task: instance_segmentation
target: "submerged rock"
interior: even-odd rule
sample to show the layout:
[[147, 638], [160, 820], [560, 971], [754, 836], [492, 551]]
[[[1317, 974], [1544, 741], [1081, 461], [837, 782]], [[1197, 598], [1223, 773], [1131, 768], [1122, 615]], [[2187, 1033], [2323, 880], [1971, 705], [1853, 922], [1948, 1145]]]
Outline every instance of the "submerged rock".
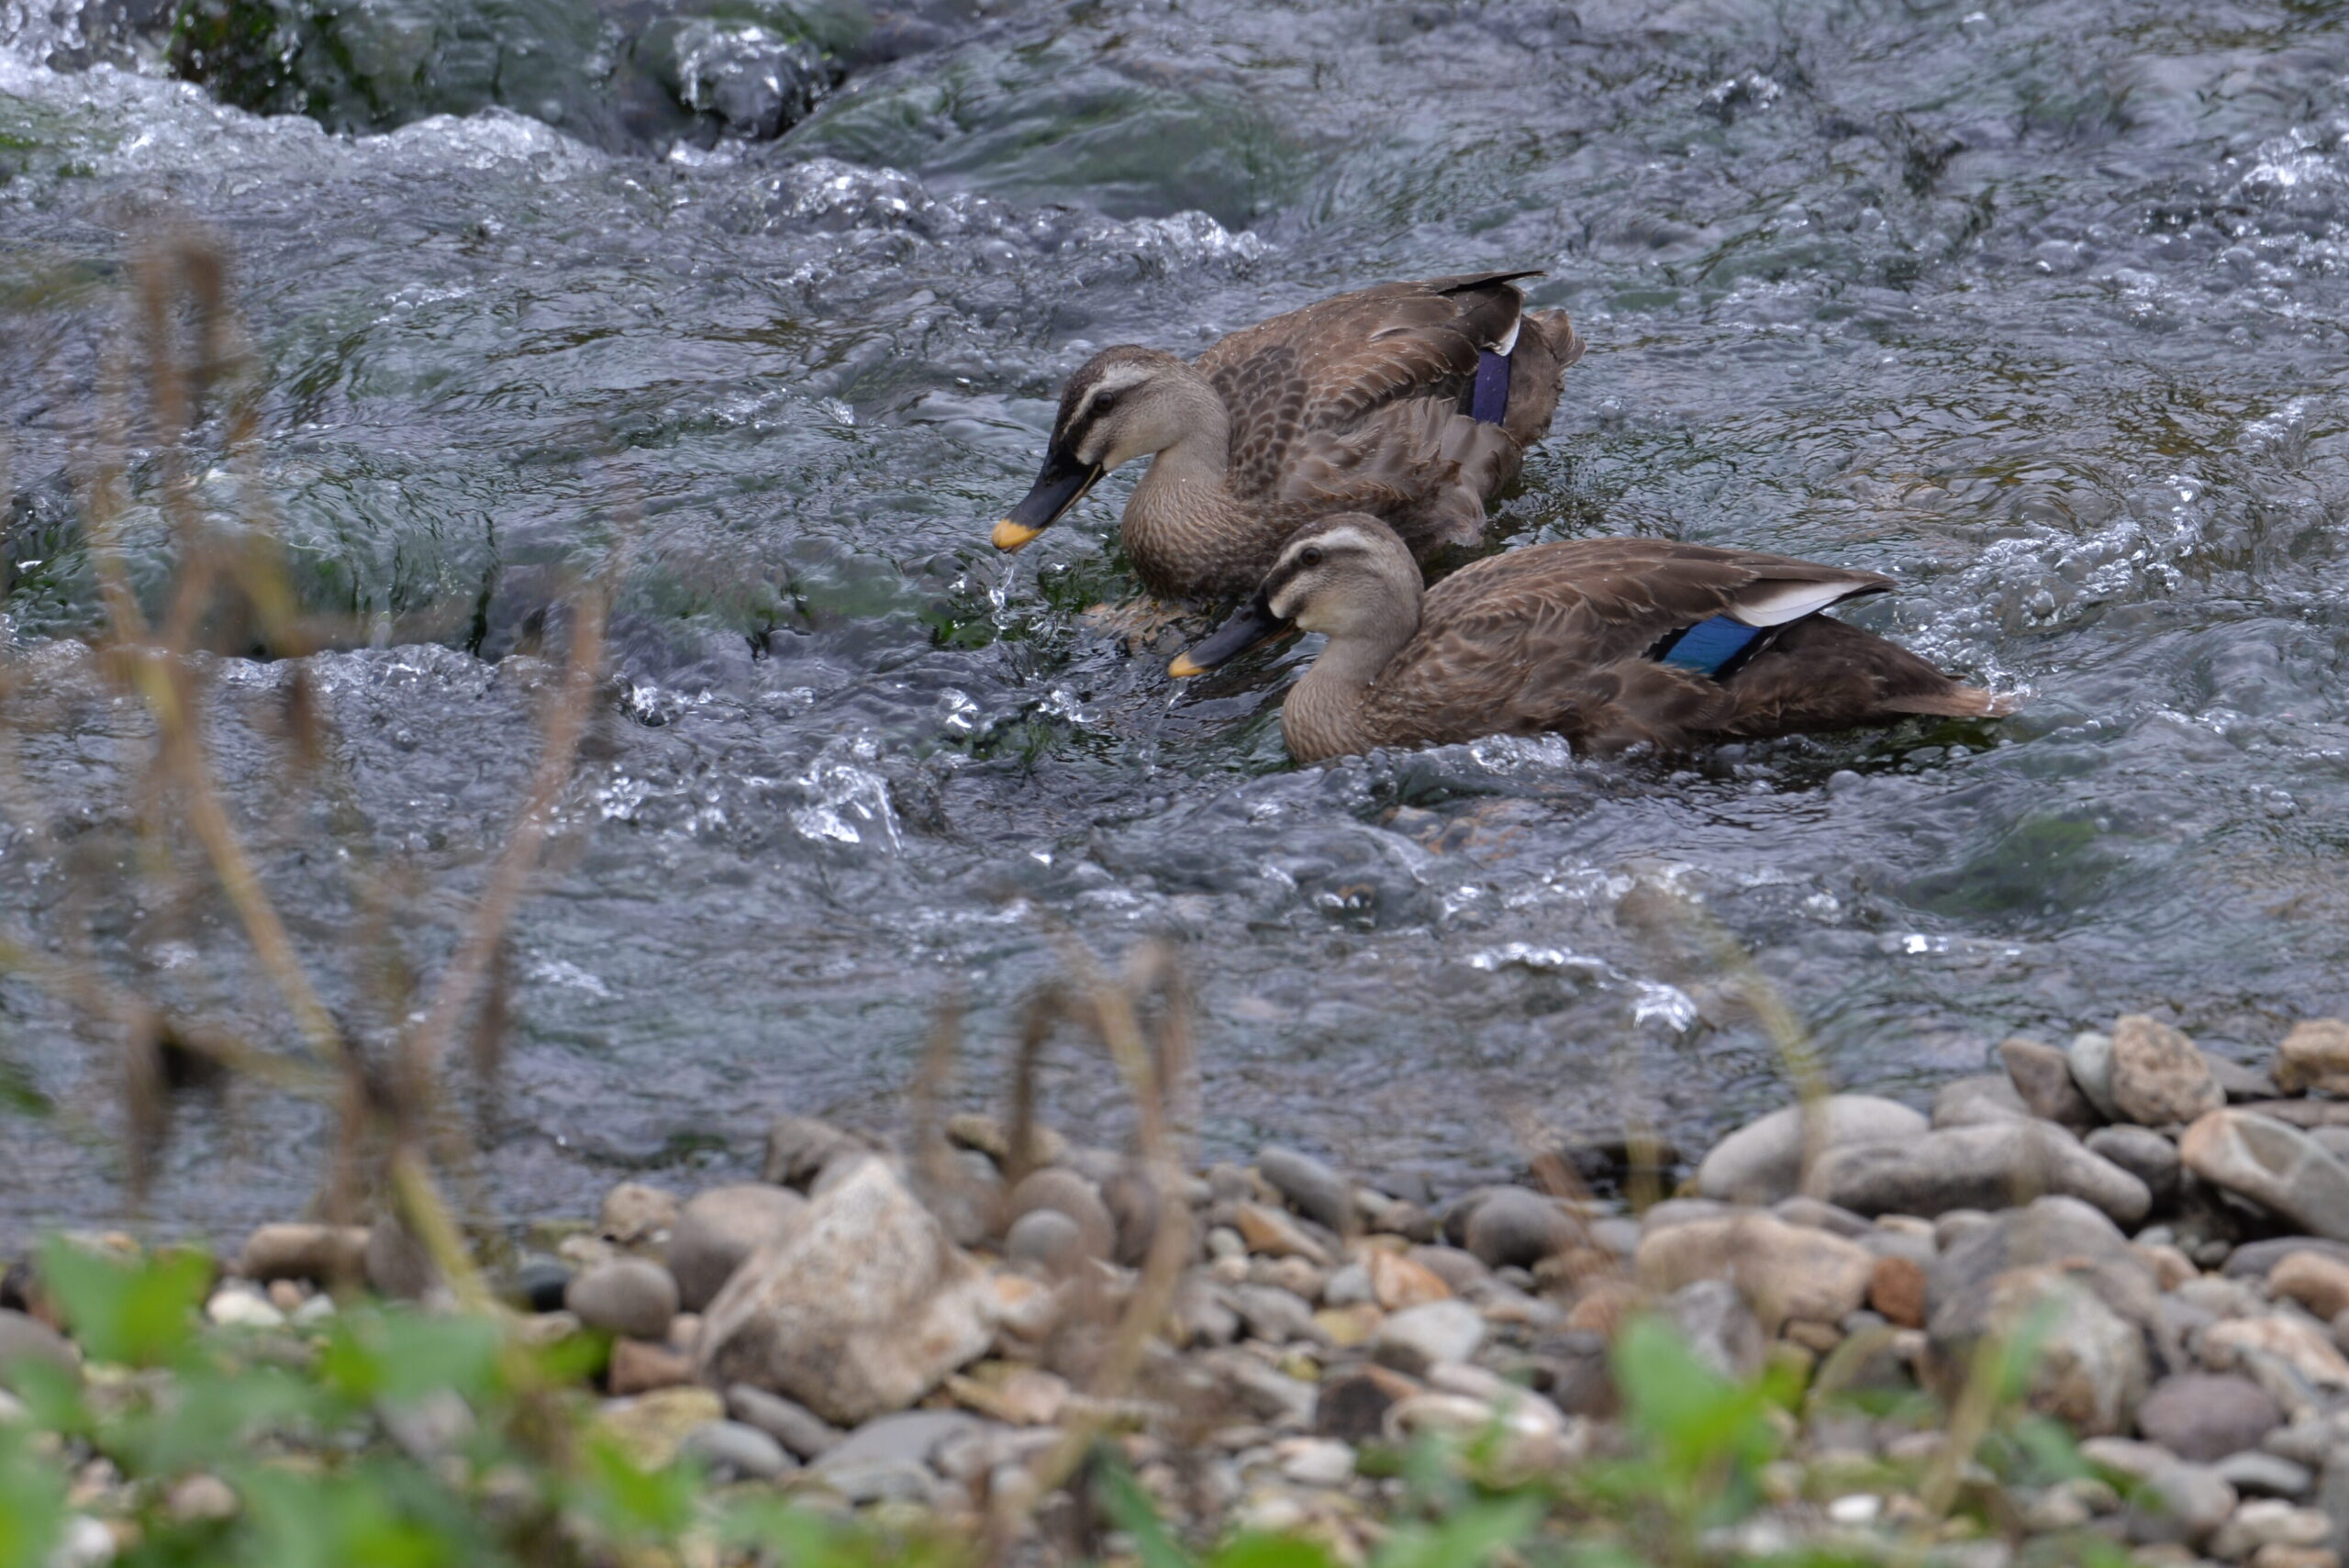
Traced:
[[1805, 1158], [1847, 1144], [1905, 1139], [1923, 1134], [1929, 1127], [1923, 1115], [1897, 1102], [1869, 1095], [1838, 1095], [1780, 1108], [1728, 1135], [1702, 1160], [1696, 1179], [1699, 1195], [1715, 1200], [1769, 1204], [1798, 1191]]
[[827, 1419], [850, 1426], [905, 1407], [961, 1366], [983, 1354], [993, 1339], [992, 1296], [982, 1270], [964, 1256], [884, 1161], [868, 1160], [813, 1200], [780, 1238], [759, 1250], [735, 1274], [705, 1314], [698, 1362], [703, 1380], [723, 1385], [740, 1381], [794, 1398]]

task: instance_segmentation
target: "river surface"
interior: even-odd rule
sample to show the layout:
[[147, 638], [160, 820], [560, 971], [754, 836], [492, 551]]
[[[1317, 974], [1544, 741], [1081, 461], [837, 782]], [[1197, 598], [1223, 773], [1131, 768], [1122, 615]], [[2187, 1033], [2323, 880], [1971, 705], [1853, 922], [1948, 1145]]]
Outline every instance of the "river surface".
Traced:
[[[1655, 1128], [1687, 1149], [1787, 1094], [1787, 1063], [1748, 1003], [1766, 984], [1791, 1006], [1833, 1083], [1919, 1100], [2017, 1030], [2053, 1040], [2143, 1008], [2231, 1055], [2260, 1057], [2296, 1018], [2349, 1008], [2349, 34], [2327, 6], [1851, 0], [1408, 4], [1019, 0], [930, 16], [920, 49], [870, 61], [778, 141], [613, 148], [500, 106], [360, 137], [225, 106], [150, 62], [50, 69], [61, 6], [0, 6], [0, 427], [10, 478], [0, 644], [19, 673], [17, 765], [46, 827], [0, 825], [0, 896], [44, 941], [283, 1052], [300, 1049], [217, 895], [145, 877], [134, 838], [149, 731], [76, 639], [99, 619], [76, 495], [134, 248], [177, 217], [217, 235], [267, 383], [261, 479], [308, 605], [365, 629], [308, 665], [331, 738], [316, 786], [286, 782], [284, 661], [218, 660], [209, 728], [224, 791], [317, 984], [356, 1039], [384, 1033], [370, 941], [438, 971], [529, 784], [545, 665], [508, 653], [562, 584], [625, 549], [614, 664], [544, 874], [516, 924], [503, 1115], [478, 1185], [498, 1214], [578, 1213], [621, 1173], [693, 1184], [751, 1169], [774, 1111], [895, 1123], [941, 1002], [965, 1003], [954, 1103], [999, 1104], [1023, 999], [1059, 972], [1063, 930], [1113, 958], [1148, 937], [1175, 943], [1197, 1000], [1201, 1143], [1216, 1158], [1275, 1138], [1447, 1186], [1520, 1165], [1527, 1136]], [[1108, 542], [1125, 474], [1015, 562], [986, 548], [985, 528], [1032, 476], [1060, 380], [1098, 346], [1133, 340], [1183, 350], [1317, 295], [1394, 276], [1540, 266], [1533, 302], [1570, 309], [1591, 347], [1493, 529], [1507, 543], [1637, 532], [1786, 551], [1897, 574], [1901, 588], [1849, 617], [2030, 704], [2015, 718], [1598, 763], [1513, 740], [1294, 770], [1280, 751], [1276, 706], [1301, 652], [1180, 689], [1085, 610], [1137, 593]], [[52, 1110], [0, 1117], [0, 1237], [125, 1213], [110, 1036], [23, 979], [0, 979], [0, 1051]], [[328, 1117], [249, 1084], [185, 1107], [144, 1216], [163, 1228], [227, 1230], [299, 1209], [324, 1167]], [[1113, 1073], [1072, 1032], [1044, 1074], [1049, 1116], [1103, 1142], [1125, 1124]], [[133, 579], [155, 595], [171, 568], [157, 464], [133, 462], [124, 539]], [[197, 488], [225, 517], [239, 493], [217, 473]]]

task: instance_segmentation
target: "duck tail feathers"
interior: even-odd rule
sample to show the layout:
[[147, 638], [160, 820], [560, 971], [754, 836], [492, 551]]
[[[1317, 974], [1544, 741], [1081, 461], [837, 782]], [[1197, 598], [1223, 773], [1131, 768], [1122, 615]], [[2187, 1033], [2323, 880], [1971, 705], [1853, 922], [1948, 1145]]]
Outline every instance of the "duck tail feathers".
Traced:
[[1962, 717], [2002, 717], [2015, 712], [2021, 705], [2021, 694], [1994, 694], [1987, 689], [1953, 683], [1939, 691], [1904, 695], [1887, 699], [1881, 705], [1887, 712], [1922, 716]]

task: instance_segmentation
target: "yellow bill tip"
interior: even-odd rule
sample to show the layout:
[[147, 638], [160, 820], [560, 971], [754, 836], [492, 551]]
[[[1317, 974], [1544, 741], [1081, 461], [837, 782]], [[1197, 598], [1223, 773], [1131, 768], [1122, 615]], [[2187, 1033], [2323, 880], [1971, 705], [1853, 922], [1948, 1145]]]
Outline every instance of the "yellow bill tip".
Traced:
[[1016, 551], [1032, 541], [1043, 531], [1040, 528], [1026, 527], [1007, 517], [996, 525], [991, 535], [991, 541], [996, 548], [1008, 551]]
[[1208, 673], [1208, 667], [1195, 662], [1187, 652], [1177, 656], [1168, 666], [1168, 675], [1178, 679], [1190, 678]]

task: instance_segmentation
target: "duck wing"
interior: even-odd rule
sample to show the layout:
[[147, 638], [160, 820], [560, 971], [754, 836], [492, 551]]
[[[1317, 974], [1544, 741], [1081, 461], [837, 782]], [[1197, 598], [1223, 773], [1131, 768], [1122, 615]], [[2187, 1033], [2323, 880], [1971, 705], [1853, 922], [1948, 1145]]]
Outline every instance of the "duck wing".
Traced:
[[1740, 700], [1709, 669], [1655, 658], [1659, 644], [1712, 623], [1727, 623], [1730, 637], [1792, 625], [1841, 600], [1886, 590], [1890, 578], [1761, 552], [1722, 550], [1658, 539], [1614, 539], [1540, 545], [1480, 561], [1428, 591], [1419, 630], [1382, 673], [1369, 695], [1367, 718], [1387, 742], [1464, 740], [1485, 734], [1559, 732], [1597, 749], [1613, 749], [1644, 740], [1673, 746], [1724, 727]]
[[1235, 495], [1278, 499], [1285, 473], [1308, 432], [1346, 430], [1387, 404], [1412, 397], [1431, 397], [1465, 407], [1483, 350], [1499, 345], [1518, 329], [1523, 297], [1512, 283], [1534, 272], [1514, 271], [1386, 284], [1324, 299], [1225, 337], [1195, 361], [1230, 411], [1230, 483]]

